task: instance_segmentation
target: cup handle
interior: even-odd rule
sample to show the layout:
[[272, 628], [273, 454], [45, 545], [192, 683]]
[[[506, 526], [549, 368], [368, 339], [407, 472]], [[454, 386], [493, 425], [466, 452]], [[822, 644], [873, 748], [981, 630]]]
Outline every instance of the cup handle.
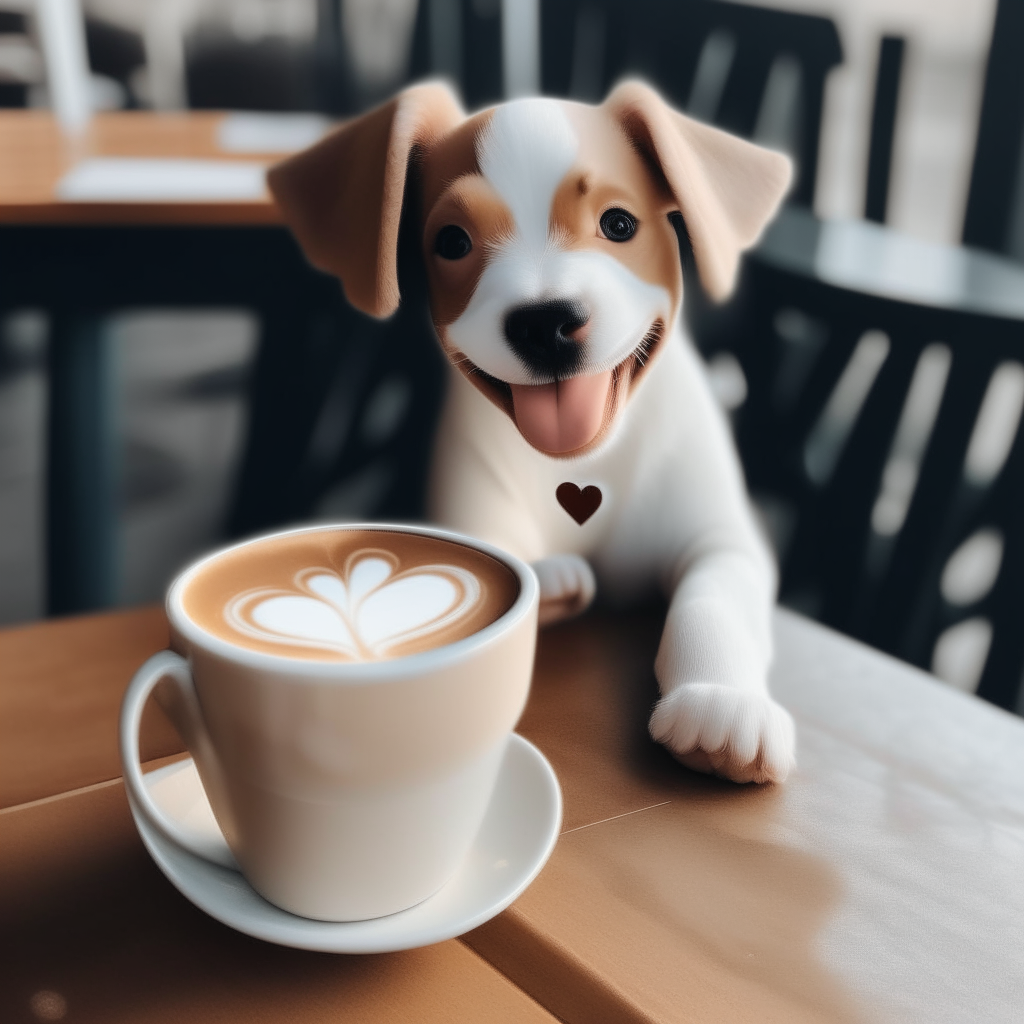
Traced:
[[148, 698], [157, 685], [166, 680], [172, 683], [176, 690], [176, 711], [184, 720], [179, 726], [190, 746], [199, 738], [208, 746], [208, 740], [188, 662], [177, 653], [167, 650], [155, 654], [138, 670], [128, 687], [122, 703], [119, 732], [124, 781], [131, 806], [153, 829], [178, 846], [206, 860], [237, 870], [239, 866], [225, 843], [187, 833], [156, 804], [146, 786], [140, 764], [139, 734], [143, 710]]

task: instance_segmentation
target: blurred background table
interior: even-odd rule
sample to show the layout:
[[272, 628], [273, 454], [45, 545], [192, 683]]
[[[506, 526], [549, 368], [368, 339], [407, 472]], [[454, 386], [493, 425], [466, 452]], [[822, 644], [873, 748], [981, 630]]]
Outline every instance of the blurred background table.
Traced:
[[0, 110], [0, 224], [46, 224], [149, 225], [171, 223], [188, 225], [217, 224], [265, 225], [282, 223], [280, 216], [267, 192], [245, 199], [188, 202], [170, 199], [148, 201], [137, 199], [105, 202], [94, 200], [67, 201], [59, 195], [61, 181], [79, 162], [92, 158], [200, 159], [239, 163], [270, 162], [281, 158], [281, 151], [232, 153], [223, 146], [223, 128], [233, 120], [231, 115], [206, 111], [160, 113], [136, 111], [107, 112], [94, 115], [82, 137], [73, 140], [64, 135], [49, 110]]
[[[13, 952], [1, 960], [0, 1010], [5, 1020], [27, 1019], [25, 1004], [39, 990], [55, 991], [88, 1020], [215, 1019], [243, 1011], [248, 1021], [293, 994], [299, 1009], [355, 1020], [379, 999], [384, 1013], [422, 977], [423, 1020], [542, 1019], [466, 956], [467, 944], [538, 1004], [568, 1024], [599, 1021], [908, 1022], [1016, 1021], [1023, 978], [1019, 921], [1024, 911], [1024, 721], [787, 611], [777, 613], [773, 690], [798, 721], [799, 768], [784, 787], [741, 787], [686, 771], [647, 737], [646, 721], [657, 691], [651, 668], [663, 617], [662, 609], [593, 614], [542, 633], [531, 697], [518, 730], [545, 751], [560, 778], [565, 800], [564, 831], [550, 863], [514, 907], [458, 942], [392, 958], [331, 957], [278, 949], [233, 934], [189, 907], [148, 861], [130, 823], [119, 775], [115, 728], [120, 697], [135, 667], [167, 640], [162, 611], [148, 608], [0, 631], [0, 821], [2, 943]], [[144, 758], [172, 756], [181, 744], [154, 707], [143, 731]], [[491, 1016], [474, 1009], [482, 998], [495, 1000]]]

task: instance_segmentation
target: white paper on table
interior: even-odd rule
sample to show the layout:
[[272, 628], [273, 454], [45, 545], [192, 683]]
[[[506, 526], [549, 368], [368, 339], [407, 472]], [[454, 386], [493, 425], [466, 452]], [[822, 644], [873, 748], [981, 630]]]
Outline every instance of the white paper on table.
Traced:
[[275, 113], [254, 113], [240, 112], [227, 114], [218, 124], [217, 139], [219, 148], [225, 152], [246, 153], [287, 153], [300, 151], [318, 142], [330, 128], [332, 122], [327, 118], [317, 114]]
[[165, 158], [111, 158], [88, 158], [75, 166], [59, 181], [56, 190], [58, 198], [65, 201], [118, 202], [204, 202], [261, 200], [267, 197], [265, 178], [266, 164], [252, 162]]

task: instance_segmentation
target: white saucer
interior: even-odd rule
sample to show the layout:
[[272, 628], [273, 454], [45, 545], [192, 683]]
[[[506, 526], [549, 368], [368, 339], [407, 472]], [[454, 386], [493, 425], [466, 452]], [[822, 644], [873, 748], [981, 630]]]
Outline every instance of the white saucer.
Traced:
[[[263, 900], [238, 872], [197, 857], [155, 831], [132, 810], [143, 843], [166, 877], [195, 905], [219, 921], [248, 935], [286, 946], [337, 953], [372, 953], [414, 948], [452, 938], [481, 925], [511, 904], [538, 874], [552, 852], [561, 826], [562, 802], [556, 775], [540, 751], [520, 736], [512, 734], [493, 797], [478, 836], [459, 873], [435, 895], [408, 910], [382, 918], [356, 922], [328, 923], [295, 916]], [[145, 774], [146, 785], [156, 802], [187, 831], [198, 832], [224, 846], [224, 855], [229, 856], [191, 758]]]

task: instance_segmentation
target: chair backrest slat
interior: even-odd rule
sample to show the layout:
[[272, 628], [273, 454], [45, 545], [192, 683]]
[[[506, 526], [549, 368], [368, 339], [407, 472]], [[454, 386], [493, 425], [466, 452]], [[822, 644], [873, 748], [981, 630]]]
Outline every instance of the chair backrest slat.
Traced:
[[[1024, 322], [961, 310], [944, 310], [854, 291], [755, 258], [746, 265], [738, 305], [741, 312], [728, 343], [746, 373], [749, 397], [736, 414], [737, 437], [752, 493], [789, 508], [793, 525], [781, 555], [781, 598], [831, 625], [923, 667], [931, 668], [947, 630], [969, 627], [982, 657], [977, 693], [1008, 708], [1017, 708], [1024, 660], [1024, 631], [1018, 622], [1024, 598]], [[951, 561], [969, 540], [995, 552], [990, 581], [967, 585], [966, 597], [944, 594]], [[1002, 441], [989, 436], [988, 477], [972, 479], [966, 469], [984, 408], [1001, 387]], [[796, 379], [779, 389], [802, 346], [805, 363]]]
[[[592, 63], [601, 73], [600, 95], [574, 96], [589, 101], [600, 99], [618, 80], [630, 74], [646, 78], [677, 108], [684, 109], [695, 101], [694, 85], [716, 47], [721, 59], [721, 80], [712, 91], [715, 95], [693, 111], [695, 115], [746, 137], [754, 136], [773, 69], [782, 58], [798, 69], [799, 87], [792, 96], [794, 132], [788, 143], [799, 169], [791, 199], [806, 206], [812, 204], [816, 180], [824, 88], [828, 72], [842, 61], [842, 49], [834, 22], [822, 17], [713, 0], [679, 0], [668, 5], [660, 0], [544, 0], [542, 7], [542, 90], [549, 95], [572, 96], [573, 69], [582, 59], [573, 49], [588, 40], [600, 39], [604, 51]], [[599, 23], [604, 27], [600, 34], [580, 30], [585, 25]]]
[[[1008, 253], [1014, 209], [1024, 206], [1021, 165], [1024, 160], [1024, 62], [1020, 59], [1024, 44], [1024, 4], [1019, 0], [998, 0], [986, 73], [985, 84], [962, 236], [965, 244]], [[1024, 251], [1013, 254], [1024, 259]]]

